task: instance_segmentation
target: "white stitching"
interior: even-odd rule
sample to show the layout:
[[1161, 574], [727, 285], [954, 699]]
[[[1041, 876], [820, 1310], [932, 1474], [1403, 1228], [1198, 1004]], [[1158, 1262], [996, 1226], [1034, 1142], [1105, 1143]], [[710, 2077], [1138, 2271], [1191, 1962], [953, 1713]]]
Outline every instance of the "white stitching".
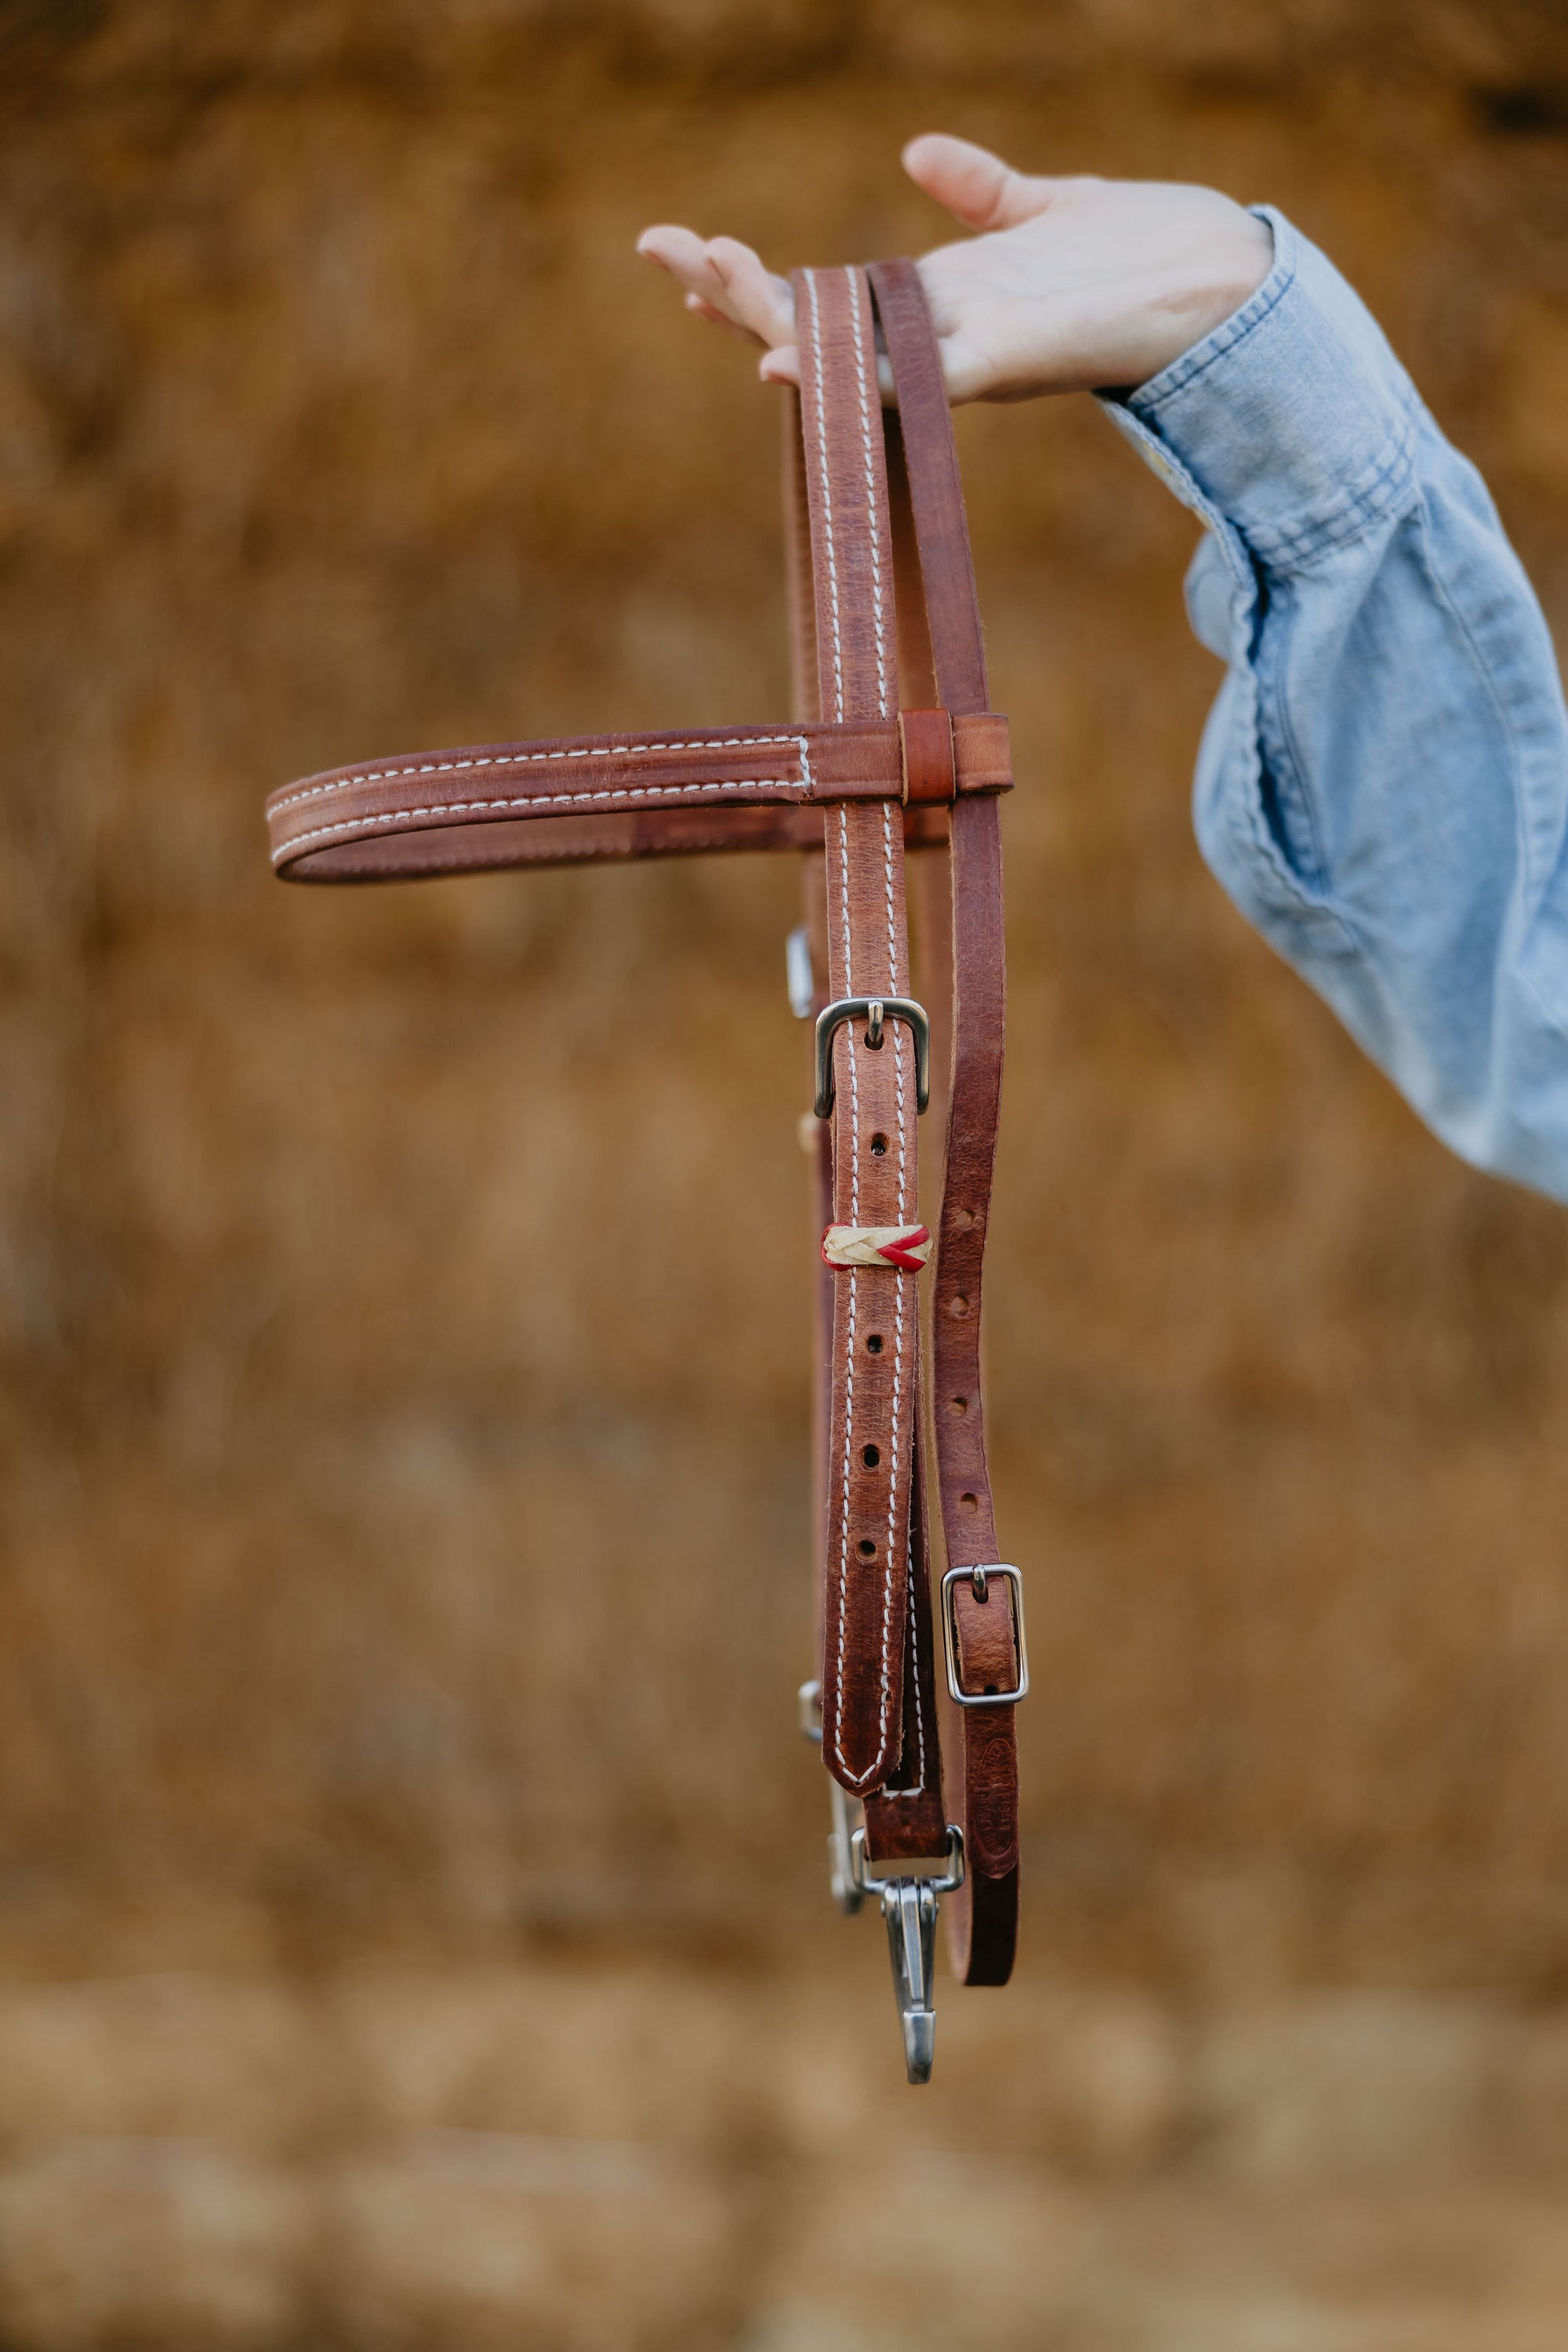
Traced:
[[291, 836], [272, 854], [272, 863], [297, 855], [306, 844], [344, 833], [363, 834], [372, 828], [437, 817], [534, 809], [556, 805], [577, 807], [588, 803], [684, 796], [701, 793], [798, 789], [795, 780], [786, 778], [714, 782], [671, 786], [642, 786], [567, 793], [530, 795], [485, 801], [448, 803], [361, 816]]
[[[832, 498], [822, 403], [818, 305], [814, 272], [804, 271], [811, 328], [802, 351], [809, 358], [810, 400], [822, 504], [833, 635], [835, 720], [843, 719], [842, 645], [837, 559], [832, 523]], [[858, 1276], [852, 1268], [849, 1280], [838, 1611], [833, 1751], [847, 1774], [842, 1741], [842, 1713], [853, 1415], [853, 1377], [857, 1327]], [[861, 1773], [848, 1776], [855, 1786], [870, 1782], [886, 1743], [889, 1700], [890, 1577], [883, 1572], [882, 1642], [878, 1755]], [[840, 887], [845, 952], [844, 990], [853, 994], [852, 950], [849, 919], [849, 866], [847, 810], [839, 803]], [[898, 1285], [892, 1454], [893, 1463], [889, 1482], [889, 1540], [895, 1515], [899, 1383], [903, 1332], [902, 1282]], [[858, 1132], [858, 1066], [850, 1033], [851, 1221], [858, 1223], [858, 1163], [853, 1142]], [[879, 570], [875, 544], [874, 479], [868, 457], [868, 492], [872, 528], [872, 559], [878, 589], [876, 610], [882, 709], [886, 717], [885, 650], [882, 640]], [[856, 323], [860, 316], [857, 293]]]
[[811, 364], [811, 408], [817, 451], [817, 469], [821, 494], [831, 605], [834, 666], [834, 720], [843, 719], [843, 665], [838, 589], [832, 514], [832, 496], [823, 418], [818, 306], [815, 272], [808, 269], [803, 273], [809, 299], [811, 331], [809, 340]]
[[915, 1705], [918, 1759], [917, 1782], [911, 1789], [894, 1792], [901, 1796], [917, 1797], [925, 1792], [926, 1756], [921, 1687], [919, 1625], [913, 1570], [914, 1521], [912, 1510], [908, 1526], [908, 1538], [906, 1547], [908, 1617], [912, 1664], [911, 1680]]
[[860, 411], [863, 459], [866, 481], [868, 549], [873, 578], [873, 614], [877, 650], [879, 711], [884, 719], [889, 715], [889, 672], [883, 618], [884, 585], [879, 542], [870, 413], [862, 324], [864, 317], [865, 286], [859, 270], [851, 267], [845, 271], [850, 284], [856, 331], [853, 337]]
[[[883, 804], [884, 877], [889, 981], [889, 992], [897, 994], [900, 989], [900, 972], [897, 952], [890, 814], [888, 803]], [[906, 1139], [901, 1023], [892, 1024], [895, 1064], [895, 1095], [898, 1121], [899, 1154], [898, 1214], [901, 1223], [906, 1218]]]
[[[890, 1436], [890, 1462], [889, 1484], [888, 1547], [889, 1568], [893, 1550], [900, 1471], [899, 1453], [902, 1359], [904, 1345], [904, 1283], [900, 1277], [895, 1286], [895, 1351]], [[896, 958], [892, 879], [892, 838], [889, 808], [883, 804], [884, 875], [888, 932], [889, 979], [895, 991], [900, 979]], [[905, 1212], [906, 1160], [900, 1024], [894, 1024], [895, 1095], [899, 1126], [899, 1213], [901, 1220]], [[891, 1603], [890, 1571], [884, 1587], [884, 1654], [886, 1651]]]
[[[845, 1424], [841, 1478], [842, 1492], [834, 1732], [835, 1753], [847, 1769], [842, 1743], [842, 1721], [854, 1393], [858, 1292], [858, 1276], [852, 1268], [848, 1284]], [[839, 804], [839, 884], [845, 963], [844, 985], [846, 995], [852, 992], [852, 943], [849, 918], [847, 811]], [[852, 1032], [849, 1035], [848, 1056], [851, 1106], [850, 1199], [851, 1221], [858, 1223], [858, 1163], [853, 1140], [858, 1131], [858, 1074]], [[856, 1779], [868, 1780], [873, 1766]]]
[[807, 748], [805, 737], [780, 734], [688, 740], [594, 745], [421, 762], [383, 771], [355, 771], [296, 791], [269, 803], [269, 813], [274, 815], [303, 801], [360, 785], [415, 776], [515, 766], [576, 759], [614, 758], [648, 753], [763, 747], [794, 743], [800, 753], [804, 772], [807, 772]]

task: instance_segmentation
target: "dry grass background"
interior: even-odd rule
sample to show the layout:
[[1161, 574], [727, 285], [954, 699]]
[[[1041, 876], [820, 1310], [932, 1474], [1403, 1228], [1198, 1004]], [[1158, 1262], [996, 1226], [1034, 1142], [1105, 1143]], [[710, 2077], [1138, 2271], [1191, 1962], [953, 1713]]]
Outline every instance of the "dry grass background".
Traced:
[[[1191, 525], [1084, 403], [963, 415], [959, 425], [998, 704], [1013, 715], [1020, 787], [1007, 809], [1012, 1016], [989, 1338], [1003, 1533], [1029, 1576], [1037, 1690], [1025, 1717], [1027, 1958], [1012, 1995], [945, 1995], [936, 2085], [899, 2086], [878, 1929], [826, 1914], [819, 1775], [792, 1730], [808, 1642], [804, 1255], [752, 1237], [801, 1231], [803, 1047], [781, 986], [795, 875], [761, 860], [320, 894], [269, 882], [258, 811], [272, 783], [336, 759], [495, 735], [773, 716], [785, 706], [771, 399], [629, 255], [650, 217], [733, 230], [784, 263], [921, 248], [942, 226], [895, 169], [902, 137], [952, 127], [1035, 166], [1196, 178], [1282, 204], [1367, 292], [1450, 434], [1483, 465], [1554, 622], [1568, 627], [1568, 33], [1551, 5], [801, 0], [451, 0], [444, 7], [12, 0], [0, 6], [0, 1034], [5, 1577], [0, 1588], [0, 2344], [689, 2347], [835, 2352], [969, 2343], [1141, 2352], [1544, 2352], [1568, 2327], [1568, 1231], [1559, 1212], [1449, 1160], [1222, 901], [1189, 841], [1185, 783], [1215, 671], [1181, 617]], [[981, 2228], [999, 2252], [979, 2286], [961, 2257]]]

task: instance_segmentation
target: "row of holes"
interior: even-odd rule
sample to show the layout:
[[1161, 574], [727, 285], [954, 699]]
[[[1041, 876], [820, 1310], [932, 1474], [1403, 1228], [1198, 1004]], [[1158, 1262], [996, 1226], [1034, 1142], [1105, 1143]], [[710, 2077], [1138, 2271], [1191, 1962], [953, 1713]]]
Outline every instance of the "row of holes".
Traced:
[[[874, 1558], [877, 1552], [876, 1541], [868, 1538], [863, 1538], [858, 1541], [858, 1549], [861, 1558], [868, 1560]], [[978, 1496], [971, 1492], [965, 1492], [959, 1498], [961, 1508], [973, 1511], [978, 1507]]]
[[[867, 1337], [866, 1347], [868, 1354], [877, 1356], [882, 1352], [884, 1344], [882, 1336], [879, 1333], [871, 1333]], [[958, 1297], [950, 1303], [950, 1312], [957, 1316], [966, 1315], [969, 1307], [967, 1297]], [[967, 1412], [967, 1400], [961, 1397], [952, 1400], [952, 1409], [960, 1413]]]

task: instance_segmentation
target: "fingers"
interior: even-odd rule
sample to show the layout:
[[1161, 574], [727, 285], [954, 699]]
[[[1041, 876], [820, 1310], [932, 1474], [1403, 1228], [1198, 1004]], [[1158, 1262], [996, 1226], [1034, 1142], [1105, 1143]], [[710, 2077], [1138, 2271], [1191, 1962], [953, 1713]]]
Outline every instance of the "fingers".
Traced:
[[1059, 184], [1052, 179], [1022, 175], [988, 151], [952, 135], [925, 134], [909, 142], [901, 152], [904, 168], [914, 182], [967, 226], [982, 232], [1006, 228], [1037, 217], [1050, 206]]
[[678, 225], [656, 225], [646, 229], [637, 240], [636, 252], [683, 280], [706, 277], [705, 246], [692, 231]]
[[684, 308], [691, 314], [754, 346], [758, 340], [749, 330], [741, 326], [724, 312], [700, 296], [688, 291], [683, 298]]
[[666, 224], [647, 228], [638, 240], [637, 251], [673, 275], [685, 290], [688, 305], [701, 316], [731, 325], [771, 349], [793, 342], [795, 332], [793, 299], [787, 282], [770, 274], [753, 251], [732, 238], [719, 237], [705, 242], [689, 229]]
[[717, 303], [771, 348], [793, 341], [795, 334], [794, 299], [788, 282], [769, 273], [753, 249], [723, 236], [708, 242], [708, 260], [724, 290]]
[[958, 405], [984, 396], [994, 374], [989, 354], [962, 330], [939, 337], [938, 347], [949, 405]]

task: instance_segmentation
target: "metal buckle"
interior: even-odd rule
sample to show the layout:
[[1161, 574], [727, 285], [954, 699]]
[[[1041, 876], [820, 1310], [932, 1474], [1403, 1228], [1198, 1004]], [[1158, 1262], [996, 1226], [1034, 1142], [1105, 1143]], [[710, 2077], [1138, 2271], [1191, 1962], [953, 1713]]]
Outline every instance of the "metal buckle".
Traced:
[[[950, 1822], [947, 1826], [947, 1848], [942, 1874], [910, 1879], [910, 1883], [925, 1885], [936, 1895], [958, 1891], [963, 1885], [966, 1873], [963, 1835], [960, 1826]], [[886, 1879], [870, 1876], [867, 1871], [866, 1832], [857, 1829], [850, 1843], [851, 1878], [860, 1895], [881, 1894], [900, 1883], [898, 1879]]]
[[885, 995], [878, 998], [849, 997], [828, 1003], [817, 1016], [816, 1025], [816, 1117], [825, 1119], [832, 1114], [835, 1092], [831, 1049], [835, 1031], [847, 1021], [866, 1019], [868, 1043], [875, 1048], [881, 1045], [884, 1021], [889, 1018], [904, 1022], [913, 1033], [916, 1056], [917, 1110], [923, 1115], [930, 1101], [931, 1049], [929, 1019], [924, 1008], [913, 1000]]
[[[849, 1811], [852, 1801], [839, 1783], [829, 1775], [830, 1828], [828, 1841], [830, 1897], [846, 1916], [857, 1916], [862, 1907], [866, 1889], [857, 1882], [854, 1871], [853, 1838], [864, 1832], [854, 1828]], [[802, 1685], [797, 1695], [800, 1731], [807, 1740], [821, 1746], [821, 1684], [814, 1679]]]
[[946, 1871], [940, 1876], [902, 1875], [886, 1880], [867, 1875], [864, 1830], [858, 1831], [851, 1841], [851, 1862], [855, 1885], [864, 1894], [876, 1893], [880, 1900], [889, 1939], [895, 1998], [900, 2012], [909, 2083], [919, 2085], [931, 2080], [934, 2055], [933, 1991], [936, 1929], [940, 1895], [961, 1887], [965, 1874], [962, 1830], [950, 1823]]
[[[941, 1599], [948, 1687], [954, 1702], [964, 1708], [1015, 1705], [1027, 1694], [1029, 1681], [1021, 1579], [1017, 1567], [998, 1562], [981, 1566], [951, 1568], [942, 1578]], [[977, 1600], [985, 1601], [989, 1580], [994, 1576], [1007, 1580], [1011, 1590], [1017, 1665], [1016, 1685], [1008, 1691], [969, 1694], [961, 1689], [958, 1678], [957, 1639], [952, 1587], [960, 1580], [969, 1580]]]
[[803, 1021], [811, 1017], [816, 992], [808, 928], [803, 924], [789, 931], [785, 942], [786, 984], [791, 1013]]

